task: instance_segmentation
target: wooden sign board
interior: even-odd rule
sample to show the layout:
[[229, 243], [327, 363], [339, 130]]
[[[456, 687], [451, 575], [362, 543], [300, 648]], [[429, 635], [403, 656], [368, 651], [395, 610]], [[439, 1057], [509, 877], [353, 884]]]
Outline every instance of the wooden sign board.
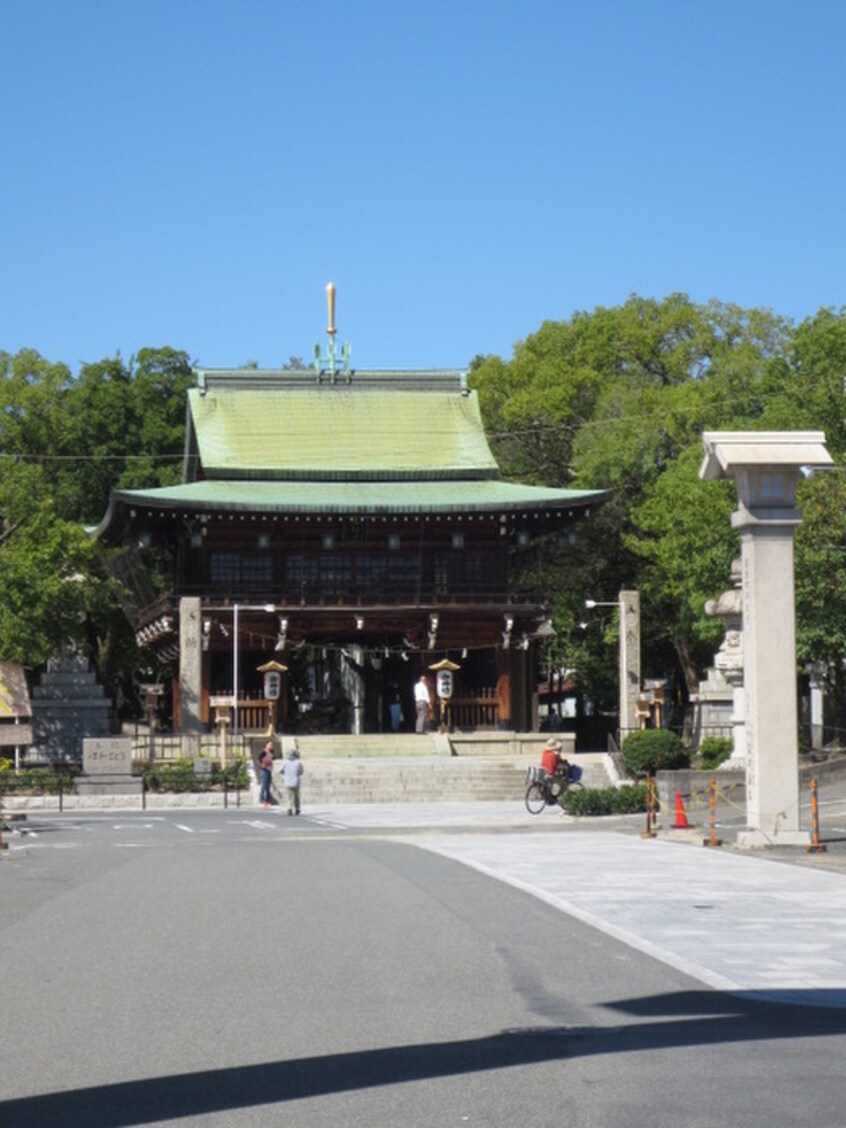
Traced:
[[5, 723], [0, 725], [0, 747], [12, 747], [30, 745], [33, 743], [33, 734], [32, 725], [27, 723], [23, 724], [11, 724]]

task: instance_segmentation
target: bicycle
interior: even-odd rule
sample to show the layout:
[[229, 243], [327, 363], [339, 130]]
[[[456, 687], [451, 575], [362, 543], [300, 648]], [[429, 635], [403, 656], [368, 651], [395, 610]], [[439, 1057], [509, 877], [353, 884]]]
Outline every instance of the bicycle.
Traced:
[[539, 766], [530, 766], [527, 771], [526, 781], [525, 804], [530, 814], [539, 814], [548, 806], [558, 804], [565, 793], [572, 786], [582, 786], [578, 777], [580, 770], [569, 765], [562, 771], [551, 775]]

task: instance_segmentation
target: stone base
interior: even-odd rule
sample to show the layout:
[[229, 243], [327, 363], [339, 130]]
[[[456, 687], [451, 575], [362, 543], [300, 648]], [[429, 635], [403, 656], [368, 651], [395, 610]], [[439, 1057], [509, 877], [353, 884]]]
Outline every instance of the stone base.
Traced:
[[687, 828], [682, 828], [670, 826], [661, 832], [662, 836], [670, 840], [700, 844], [702, 840], [703, 832], [702, 828], [695, 824], [690, 824]]
[[75, 789], [78, 795], [141, 795], [143, 787], [143, 777], [124, 774], [99, 773], [90, 775], [80, 775], [75, 782]]
[[775, 832], [768, 834], [760, 830], [752, 829], [737, 833], [736, 846], [741, 849], [759, 849], [787, 846], [807, 847], [811, 842], [810, 832], [801, 830]]

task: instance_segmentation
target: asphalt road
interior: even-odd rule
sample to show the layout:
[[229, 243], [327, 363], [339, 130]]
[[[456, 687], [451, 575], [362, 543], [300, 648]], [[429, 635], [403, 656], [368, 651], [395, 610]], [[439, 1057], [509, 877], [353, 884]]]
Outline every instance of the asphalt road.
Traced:
[[29, 817], [27, 831], [0, 860], [0, 1123], [5, 1127], [115, 1128], [125, 1125], [156, 1125], [443, 1128], [448, 1125], [695, 1128], [811, 1125], [838, 1128], [846, 1124], [842, 1063], [846, 1046], [846, 1011], [755, 1003], [712, 990], [508, 884], [418, 846], [428, 831], [352, 830], [305, 817], [290, 820], [246, 811]]

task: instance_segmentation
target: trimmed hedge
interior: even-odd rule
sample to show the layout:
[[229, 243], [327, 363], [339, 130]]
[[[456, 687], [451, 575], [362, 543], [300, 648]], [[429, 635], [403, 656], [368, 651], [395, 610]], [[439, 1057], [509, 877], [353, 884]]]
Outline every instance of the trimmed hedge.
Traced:
[[78, 771], [66, 765], [57, 770], [51, 767], [43, 768], [26, 767], [16, 773], [12, 762], [4, 759], [0, 763], [0, 793], [58, 794], [60, 790], [66, 793], [72, 792]]
[[659, 770], [672, 770], [689, 766], [689, 756], [682, 748], [680, 738], [675, 732], [665, 729], [645, 729], [627, 734], [623, 742], [621, 752], [627, 770], [632, 774], [652, 776]]
[[245, 762], [240, 760], [227, 765], [225, 772], [218, 765], [213, 765], [211, 773], [205, 774], [195, 774], [193, 758], [182, 758], [171, 764], [162, 764], [147, 768], [144, 772], [144, 781], [148, 790], [156, 792], [199, 792], [222, 789], [225, 783], [230, 788], [247, 788], [248, 782]]
[[595, 816], [640, 813], [646, 811], [647, 799], [647, 788], [645, 784], [627, 785], [616, 788], [612, 787], [601, 789], [569, 789], [562, 798], [561, 805], [565, 813], [574, 816]]

